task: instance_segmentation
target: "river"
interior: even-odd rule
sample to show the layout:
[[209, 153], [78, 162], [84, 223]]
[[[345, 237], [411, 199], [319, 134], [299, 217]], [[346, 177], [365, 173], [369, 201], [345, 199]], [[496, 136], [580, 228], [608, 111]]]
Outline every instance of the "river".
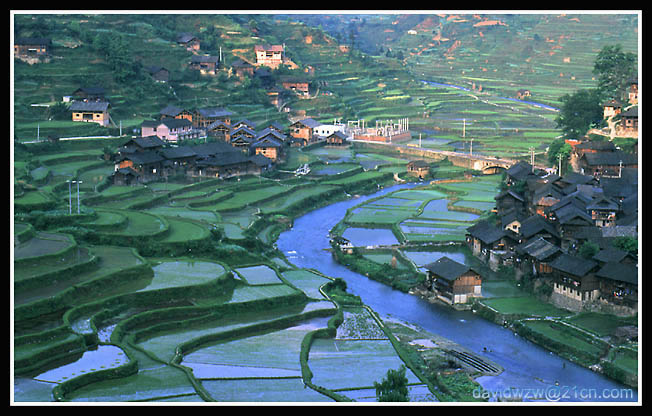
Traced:
[[[615, 401], [622, 402], [639, 400], [636, 391], [551, 353], [539, 346], [523, 339], [507, 329], [476, 316], [471, 311], [457, 311], [443, 305], [431, 303], [416, 296], [400, 292], [352, 271], [334, 261], [329, 251], [329, 231], [346, 215], [346, 210], [367, 200], [397, 190], [421, 185], [413, 183], [390, 186], [374, 194], [336, 203], [313, 211], [295, 220], [292, 228], [280, 235], [276, 245], [295, 266], [306, 268], [314, 268], [331, 277], [339, 277], [345, 280], [350, 293], [360, 296], [363, 302], [383, 317], [394, 317], [419, 326], [431, 332], [449, 339], [501, 365], [505, 369], [499, 376], [481, 376], [476, 380], [491, 394], [506, 397], [517, 394], [524, 398], [544, 397], [553, 401], [582, 402]], [[520, 389], [518, 394], [512, 389]]]

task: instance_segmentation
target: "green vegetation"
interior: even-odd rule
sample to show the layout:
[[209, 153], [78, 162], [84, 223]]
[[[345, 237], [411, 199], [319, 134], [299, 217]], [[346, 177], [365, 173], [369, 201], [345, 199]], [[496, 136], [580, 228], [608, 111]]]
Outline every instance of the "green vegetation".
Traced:
[[[13, 60], [14, 286], [14, 393], [16, 401], [173, 401], [310, 401], [374, 401], [377, 381], [401, 376], [400, 398], [413, 400], [470, 401], [477, 373], [462, 369], [440, 348], [421, 348], [408, 342], [432, 336], [405, 337], [406, 326], [382, 323], [339, 279], [295, 267], [273, 246], [278, 234], [304, 213], [350, 196], [368, 193], [405, 178], [406, 156], [363, 147], [289, 149], [286, 161], [267, 174], [226, 180], [176, 177], [164, 182], [130, 186], [112, 185], [110, 153], [169, 104], [185, 108], [226, 107], [239, 118], [259, 123], [311, 116], [322, 122], [364, 120], [367, 125], [409, 116], [413, 137], [409, 143], [442, 150], [469, 151], [472, 137], [474, 152], [520, 159], [533, 147], [543, 150], [565, 131], [555, 124], [557, 110], [513, 100], [514, 89], [529, 88], [534, 102], [560, 107], [566, 94], [604, 84], [602, 76], [615, 68], [607, 62], [594, 81], [588, 68], [598, 49], [617, 38], [624, 46], [609, 52], [618, 62], [631, 63], [630, 50], [636, 50], [636, 15], [585, 15], [577, 26], [570, 16], [534, 15], [500, 17], [508, 25], [482, 29], [483, 35], [470, 22], [444, 21], [437, 30], [428, 16], [376, 16], [343, 37], [325, 32], [347, 17], [335, 18], [321, 29], [297, 22], [303, 16], [179, 14], [64, 14], [13, 14], [15, 37], [51, 37], [53, 60], [33, 65]], [[352, 269], [406, 292], [420, 287], [425, 278], [411, 248], [429, 259], [444, 252], [454, 257], [464, 248], [436, 246], [464, 240], [464, 230], [489, 210], [498, 186], [497, 177], [485, 176], [462, 181], [465, 170], [445, 160], [431, 163], [432, 179], [459, 179], [455, 182], [429, 184], [383, 196], [351, 210], [333, 232], [340, 235], [348, 229], [382, 230], [405, 247], [399, 249], [335, 251], [336, 259]], [[512, 318], [553, 317], [552, 321], [537, 319], [513, 321], [525, 335], [587, 365], [602, 357], [605, 373], [627, 382], [637, 377], [636, 345], [620, 344], [610, 349], [595, 338], [632, 321], [588, 315], [567, 316], [517, 289], [505, 275], [488, 272], [487, 298], [479, 314]], [[283, 93], [285, 112], [271, 105], [261, 82], [229, 76], [230, 65], [240, 56], [254, 62], [254, 44], [286, 44], [286, 56], [299, 66], [296, 70], [283, 68], [272, 73], [272, 82], [284, 74], [311, 79], [310, 100]], [[88, 86], [104, 86], [111, 106], [111, 127], [72, 122], [63, 97]], [[200, 54], [225, 54], [218, 76], [203, 76], [187, 67], [193, 54], [175, 41], [181, 31], [201, 37]], [[154, 83], [145, 69], [151, 65], [163, 66], [171, 71], [169, 83]], [[287, 172], [310, 163], [312, 174], [298, 178]], [[388, 35], [382, 50], [370, 48], [380, 32]], [[618, 245], [632, 252], [638, 245], [624, 239]], [[67, 182], [80, 179], [79, 192]], [[423, 22], [416, 35], [405, 33]], [[438, 252], [424, 252], [433, 243]], [[453, 49], [454, 36], [463, 40]], [[56, 140], [80, 136], [88, 139]]]

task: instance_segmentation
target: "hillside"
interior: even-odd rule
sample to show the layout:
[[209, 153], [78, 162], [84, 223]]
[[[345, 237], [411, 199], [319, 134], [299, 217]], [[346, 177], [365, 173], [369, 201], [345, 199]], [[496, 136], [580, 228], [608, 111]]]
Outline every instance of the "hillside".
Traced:
[[[437, 132], [462, 139], [465, 133], [484, 141], [484, 152], [524, 154], [530, 146], [543, 146], [558, 134], [554, 122], [555, 112], [512, 100], [520, 88], [532, 92], [528, 100], [556, 107], [562, 95], [595, 85], [591, 72], [595, 55], [604, 45], [620, 43], [626, 50], [637, 51], [637, 15], [455, 15], [236, 15], [180, 14], [176, 15], [16, 15], [14, 33], [18, 37], [51, 37], [54, 57], [50, 63], [30, 65], [14, 60], [14, 134], [19, 139], [34, 139], [38, 128], [40, 136], [91, 135], [117, 134], [118, 128], [107, 129], [69, 121], [65, 113], [58, 121], [44, 105], [53, 105], [80, 87], [102, 85], [112, 105], [112, 119], [128, 133], [170, 104], [182, 107], [226, 107], [238, 116], [257, 122], [272, 120], [288, 125], [288, 117], [310, 116], [320, 121], [364, 119], [368, 126], [380, 121], [409, 117], [413, 132]], [[256, 44], [285, 44], [285, 54], [298, 68], [282, 72], [311, 80], [310, 99], [291, 98], [284, 106], [285, 113], [270, 104], [261, 82], [229, 76], [230, 64], [239, 58], [255, 62], [253, 49]], [[216, 76], [205, 76], [187, 68], [193, 53], [175, 42], [179, 33], [193, 33], [202, 40], [198, 55], [223, 56], [222, 69]], [[171, 70], [169, 83], [154, 83], [143, 69], [154, 64]], [[102, 52], [102, 38], [119, 35], [121, 44], [117, 58]], [[463, 87], [463, 89], [423, 84], [423, 80]], [[505, 137], [516, 139], [506, 145]]]

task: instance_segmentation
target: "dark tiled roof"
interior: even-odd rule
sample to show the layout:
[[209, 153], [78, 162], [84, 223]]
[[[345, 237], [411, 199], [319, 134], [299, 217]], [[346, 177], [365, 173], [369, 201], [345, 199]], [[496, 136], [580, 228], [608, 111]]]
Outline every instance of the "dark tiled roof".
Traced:
[[605, 278], [628, 283], [638, 285], [638, 268], [632, 264], [626, 264], [615, 262], [607, 262], [596, 274], [597, 277]]
[[47, 38], [28, 37], [24, 37], [22, 38], [15, 38], [14, 43], [14, 44], [19, 45], [51, 45], [51, 39]]
[[321, 125], [321, 123], [320, 123], [315, 120], [311, 118], [304, 118], [306, 119], [299, 120], [292, 124], [301, 124], [309, 128], [315, 128]]
[[622, 162], [623, 166], [628, 165], [634, 165], [638, 163], [638, 159], [637, 155], [623, 152], [621, 151], [614, 151], [616, 152], [587, 153], [583, 155], [583, 158], [589, 166], [596, 166], [600, 165], [617, 166]]
[[520, 253], [528, 255], [540, 261], [544, 261], [545, 259], [549, 258], [554, 255], [561, 252], [561, 249], [555, 245], [547, 241], [541, 237], [540, 237], [532, 241], [524, 243], [515, 247], [515, 250]]
[[122, 160], [126, 160], [125, 159], [133, 161], [136, 164], [143, 165], [155, 163], [163, 161], [164, 159], [160, 154], [155, 151], [145, 151], [143, 152], [139, 152], [130, 154], [122, 157]]
[[591, 260], [587, 260], [582, 258], [563, 253], [549, 264], [552, 268], [575, 276], [582, 277], [592, 271], [599, 264]]
[[201, 108], [196, 111], [201, 115], [201, 116], [209, 118], [218, 117], [222, 117], [229, 116], [233, 114], [232, 112], [223, 108]]
[[140, 137], [134, 138], [127, 142], [124, 146], [128, 145], [132, 142], [138, 146], [145, 149], [150, 148], [162, 147], [167, 144], [161, 140], [158, 136], [148, 136], [146, 137]]
[[614, 247], [609, 247], [601, 250], [593, 256], [593, 259], [597, 261], [602, 263], [613, 262], [619, 262], [625, 258], [629, 254], [622, 250], [618, 249]]
[[70, 111], [107, 111], [110, 105], [108, 102], [88, 102], [74, 101], [70, 107]]
[[546, 232], [556, 237], [560, 237], [557, 232], [553, 225], [543, 218], [542, 216], [535, 214], [526, 219], [521, 222], [520, 233], [522, 237], [528, 238], [533, 236], [541, 232]]
[[444, 256], [434, 262], [426, 265], [424, 267], [433, 274], [448, 281], [452, 281], [464, 274], [473, 269], [468, 266], [459, 263], [445, 256]]
[[171, 159], [182, 158], [193, 157], [197, 155], [194, 150], [190, 147], [186, 146], [181, 146], [177, 147], [173, 147], [161, 150], [161, 154], [167, 159]]
[[177, 107], [173, 105], [169, 105], [162, 109], [158, 114], [174, 117], [180, 114], [183, 110], [182, 108]]
[[467, 229], [467, 233], [476, 238], [487, 244], [491, 244], [499, 240], [505, 236], [505, 230], [501, 229], [490, 224], [486, 221], [481, 221], [472, 226]]

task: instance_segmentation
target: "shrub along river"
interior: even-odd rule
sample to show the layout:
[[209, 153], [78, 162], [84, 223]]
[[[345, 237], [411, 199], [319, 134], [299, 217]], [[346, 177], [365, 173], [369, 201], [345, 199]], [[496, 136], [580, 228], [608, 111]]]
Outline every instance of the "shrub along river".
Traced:
[[470, 311], [458, 311], [391, 288], [352, 271], [334, 261], [329, 250], [329, 232], [345, 215], [347, 210], [367, 200], [401, 189], [411, 188], [420, 184], [412, 183], [392, 186], [371, 195], [336, 203], [313, 211], [295, 220], [292, 229], [282, 233], [277, 242], [277, 246], [293, 264], [299, 267], [316, 269], [330, 277], [339, 277], [345, 280], [350, 293], [360, 296], [363, 302], [379, 314], [381, 318], [392, 317], [417, 325], [432, 333], [445, 337], [501, 365], [505, 369], [499, 376], [483, 376], [476, 379], [494, 398], [499, 395], [506, 399], [517, 395], [526, 399], [538, 397], [544, 400], [593, 402], [602, 401], [638, 401], [638, 393], [608, 378], [553, 354], [543, 348], [516, 335], [508, 329], [476, 316]]

